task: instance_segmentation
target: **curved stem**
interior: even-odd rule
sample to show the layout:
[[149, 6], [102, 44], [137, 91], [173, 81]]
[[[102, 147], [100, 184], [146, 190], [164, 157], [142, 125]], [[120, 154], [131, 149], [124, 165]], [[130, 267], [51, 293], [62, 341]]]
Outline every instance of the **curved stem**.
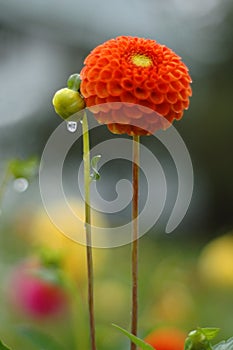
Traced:
[[84, 172], [84, 176], [85, 198], [85, 221], [86, 243], [87, 264], [88, 282], [88, 294], [89, 316], [90, 330], [91, 346], [91, 350], [96, 350], [95, 337], [95, 328], [94, 311], [94, 307], [93, 278], [93, 266], [92, 251], [91, 226], [91, 218], [90, 195], [90, 153], [89, 138], [88, 123], [86, 114], [84, 111], [84, 115], [82, 120], [83, 138], [83, 150]]
[[[132, 211], [132, 218], [133, 222], [132, 233], [132, 241], [133, 239], [132, 246], [132, 305], [131, 326], [131, 333], [136, 336], [137, 336], [138, 311], [138, 219], [139, 197], [139, 171], [140, 149], [140, 136], [133, 136], [133, 155], [132, 176], [133, 188]], [[131, 342], [131, 350], [136, 350], [136, 344]]]

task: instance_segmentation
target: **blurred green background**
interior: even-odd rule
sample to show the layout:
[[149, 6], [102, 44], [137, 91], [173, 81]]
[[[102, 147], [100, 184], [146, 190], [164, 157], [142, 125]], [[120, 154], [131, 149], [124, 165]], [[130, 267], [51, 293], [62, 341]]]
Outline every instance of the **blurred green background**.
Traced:
[[[168, 46], [178, 53], [189, 68], [193, 81], [193, 95], [189, 109], [182, 120], [174, 125], [187, 145], [193, 164], [195, 181], [192, 202], [182, 224], [170, 235], [165, 235], [164, 228], [176, 196], [177, 186], [174, 166], [164, 150], [154, 145], [154, 139], [143, 137], [142, 142], [156, 153], [169, 180], [168, 187], [169, 200], [161, 219], [140, 241], [140, 332], [143, 337], [152, 329], [160, 325], [172, 325], [187, 331], [198, 326], [216, 326], [221, 328], [219, 339], [232, 336], [233, 312], [232, 292], [233, 256], [232, 240], [223, 245], [221, 258], [216, 252], [216, 260], [201, 264], [202, 250], [210, 241], [231, 231], [233, 226], [233, 175], [232, 146], [233, 111], [232, 98], [233, 94], [232, 75], [233, 47], [232, 43], [233, 29], [233, 3], [229, 0], [198, 0], [190, 1], [180, 0], [154, 1], [146, 0], [112, 1], [42, 0], [32, 1], [0, 0], [0, 171], [0, 180], [3, 179], [7, 162], [13, 158], [25, 158], [36, 155], [40, 158], [47, 140], [53, 131], [61, 122], [53, 110], [51, 100], [55, 91], [64, 86], [69, 75], [82, 69], [84, 59], [90, 50], [107, 39], [121, 35], [148, 37]], [[28, 239], [33, 231], [35, 235], [43, 234], [34, 228], [33, 217], [42, 207], [37, 176], [24, 193], [17, 193], [10, 182], [7, 188], [1, 210], [0, 223], [0, 259], [1, 293], [0, 332], [3, 338], [16, 349], [33, 349], [32, 345], [18, 336], [17, 327], [22, 324], [31, 324], [54, 335], [61, 343], [69, 344], [68, 349], [73, 347], [71, 332], [66, 322], [71, 323], [70, 314], [51, 320], [42, 321], [17, 312], [6, 301], [7, 278], [11, 270], [25, 258], [35, 254], [34, 244]], [[107, 250], [101, 250], [97, 253], [104, 257], [96, 276], [96, 314], [100, 349], [123, 349], [127, 342], [111, 326], [112, 321], [128, 328], [130, 315], [130, 246]], [[123, 177], [130, 177], [130, 164], [121, 167], [116, 161], [104, 169], [99, 188], [106, 198], [112, 199], [116, 182]], [[67, 177], [64, 181], [67, 191], [73, 193], [75, 165], [76, 159], [81, 157], [80, 145], [76, 145], [70, 154], [67, 166]], [[112, 135], [103, 127], [93, 138], [93, 145]], [[86, 319], [85, 308], [78, 316], [77, 324], [81, 327]], [[209, 271], [216, 271], [216, 276], [210, 278], [202, 266], [209, 266]], [[231, 248], [230, 257], [224, 260], [226, 247]], [[85, 283], [81, 282], [80, 289], [85, 295]], [[84, 325], [83, 338], [87, 331]], [[116, 216], [113, 220], [123, 220]]]

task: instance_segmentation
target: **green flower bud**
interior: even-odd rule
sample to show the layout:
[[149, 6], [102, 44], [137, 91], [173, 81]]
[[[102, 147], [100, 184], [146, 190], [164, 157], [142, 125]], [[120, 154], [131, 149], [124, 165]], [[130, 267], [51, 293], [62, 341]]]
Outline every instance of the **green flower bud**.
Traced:
[[54, 96], [52, 102], [54, 106], [56, 113], [64, 119], [65, 119], [85, 108], [85, 102], [83, 98], [81, 96], [79, 92], [72, 90], [68, 88], [64, 88], [57, 91]]
[[70, 76], [67, 81], [67, 86], [68, 88], [73, 90], [75, 91], [79, 91], [81, 82], [80, 76], [81, 75], [76, 73], [71, 75]]

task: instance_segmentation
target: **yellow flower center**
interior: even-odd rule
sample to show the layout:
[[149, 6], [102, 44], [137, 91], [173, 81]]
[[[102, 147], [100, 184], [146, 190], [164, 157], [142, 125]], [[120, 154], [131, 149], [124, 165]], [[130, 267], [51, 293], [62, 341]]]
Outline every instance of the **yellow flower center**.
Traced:
[[141, 54], [137, 54], [131, 57], [133, 63], [137, 66], [144, 67], [148, 67], [152, 65], [152, 63], [153, 63], [151, 58], [145, 55]]

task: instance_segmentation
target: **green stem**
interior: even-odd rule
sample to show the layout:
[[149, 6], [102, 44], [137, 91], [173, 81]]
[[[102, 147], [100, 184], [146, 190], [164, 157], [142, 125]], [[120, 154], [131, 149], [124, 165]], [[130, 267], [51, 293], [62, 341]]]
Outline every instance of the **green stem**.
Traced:
[[9, 169], [9, 167], [7, 167], [7, 168], [4, 175], [2, 182], [0, 185], [0, 211], [1, 209], [3, 199], [6, 189], [8, 183], [11, 178], [11, 173]]
[[91, 346], [91, 350], [96, 350], [95, 337], [95, 331], [94, 308], [93, 277], [93, 264], [92, 253], [91, 222], [91, 218], [90, 195], [90, 155], [89, 136], [88, 123], [86, 114], [84, 111], [84, 115], [82, 120], [83, 138], [83, 150], [84, 172], [84, 177], [85, 199], [85, 221], [86, 243], [87, 264], [88, 282], [88, 296], [89, 314], [90, 332]]
[[[132, 233], [132, 241], [133, 239], [132, 246], [132, 303], [131, 326], [131, 333], [137, 337], [138, 317], [138, 240], [139, 236], [138, 233], [139, 229], [138, 228], [138, 221], [139, 199], [139, 172], [140, 150], [140, 136], [133, 136], [133, 155], [132, 176], [133, 188], [132, 211], [132, 218], [133, 222]], [[136, 350], [137, 346], [131, 341], [131, 350]]]
[[83, 349], [88, 349], [88, 340], [86, 336], [86, 326], [85, 328], [86, 315], [83, 305], [85, 305], [84, 301], [83, 303], [83, 298], [80, 291], [78, 293], [77, 290], [77, 285], [72, 283], [70, 283], [71, 285], [69, 289], [70, 290], [70, 294], [74, 297], [72, 298], [71, 311], [71, 323], [73, 326], [72, 332], [74, 341], [74, 349], [79, 350], [80, 348]]

